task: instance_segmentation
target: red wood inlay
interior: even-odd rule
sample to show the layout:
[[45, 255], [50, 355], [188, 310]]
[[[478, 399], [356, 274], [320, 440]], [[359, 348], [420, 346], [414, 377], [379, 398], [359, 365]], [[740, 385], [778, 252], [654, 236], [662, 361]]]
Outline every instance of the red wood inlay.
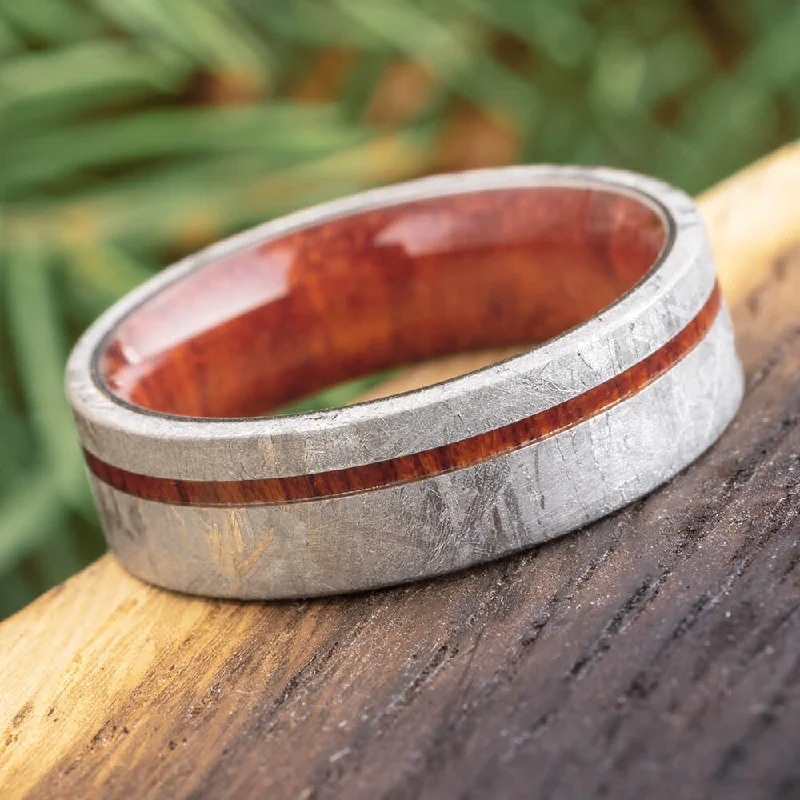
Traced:
[[126, 317], [113, 332], [97, 363], [99, 375], [109, 391], [127, 402], [156, 412], [208, 418], [257, 416], [330, 385], [395, 366], [457, 352], [543, 341], [589, 318], [636, 284], [656, 261], [666, 239], [660, 215], [634, 197], [591, 189], [539, 187], [484, 191], [417, 201], [359, 213], [292, 233], [212, 263], [164, 289]]
[[657, 351], [613, 378], [559, 405], [498, 429], [463, 440], [414, 454], [362, 466], [310, 475], [240, 481], [192, 481], [157, 478], [137, 474], [111, 466], [87, 452], [86, 456], [89, 467], [97, 477], [117, 489], [145, 499], [179, 505], [211, 505], [282, 504], [362, 492], [426, 478], [486, 461], [542, 440], [588, 419], [631, 397], [662, 375], [684, 357], [706, 336], [718, 313], [721, 301], [719, 287], [715, 286], [704, 306], [688, 325]]

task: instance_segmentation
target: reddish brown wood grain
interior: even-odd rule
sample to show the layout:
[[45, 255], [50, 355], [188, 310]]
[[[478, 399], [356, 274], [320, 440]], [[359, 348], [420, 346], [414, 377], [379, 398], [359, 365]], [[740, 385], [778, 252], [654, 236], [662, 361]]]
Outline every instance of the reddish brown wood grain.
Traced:
[[[302, 230], [212, 263], [160, 292], [122, 321], [99, 358], [99, 374], [110, 391], [125, 401], [152, 411], [195, 417], [235, 417], [259, 415], [328, 385], [390, 367], [456, 352], [545, 340], [587, 319], [632, 287], [655, 262], [667, 237], [658, 213], [632, 197], [589, 189], [540, 187], [485, 191], [420, 201], [368, 211]], [[352, 490], [343, 477], [338, 490]]]
[[704, 306], [691, 322], [666, 344], [646, 358], [609, 380], [563, 403], [501, 428], [460, 441], [417, 453], [371, 464], [322, 473], [279, 478], [239, 481], [192, 481], [155, 478], [126, 471], [108, 464], [86, 452], [88, 466], [97, 477], [121, 491], [150, 500], [182, 505], [280, 504], [350, 494], [425, 478], [473, 465], [497, 457], [546, 438], [588, 419], [627, 399], [651, 383], [689, 353], [706, 335], [719, 311], [721, 299], [719, 289], [716, 285]]

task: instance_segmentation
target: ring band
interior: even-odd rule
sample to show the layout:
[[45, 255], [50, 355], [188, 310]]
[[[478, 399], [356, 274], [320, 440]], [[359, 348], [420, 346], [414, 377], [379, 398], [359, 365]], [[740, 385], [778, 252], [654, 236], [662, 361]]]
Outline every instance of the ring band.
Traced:
[[[167, 588], [212, 596], [272, 599], [362, 590], [445, 573], [510, 553], [572, 531], [641, 497], [685, 467], [716, 440], [739, 408], [744, 382], [702, 221], [690, 197], [653, 179], [617, 170], [515, 166], [427, 178], [338, 200], [274, 221], [221, 243], [166, 270], [111, 308], [80, 338], [67, 365], [67, 386], [105, 534], [113, 551], [133, 574]], [[290, 415], [262, 415], [330, 384], [454, 351], [540, 343], [507, 360], [431, 387], [337, 409]]]

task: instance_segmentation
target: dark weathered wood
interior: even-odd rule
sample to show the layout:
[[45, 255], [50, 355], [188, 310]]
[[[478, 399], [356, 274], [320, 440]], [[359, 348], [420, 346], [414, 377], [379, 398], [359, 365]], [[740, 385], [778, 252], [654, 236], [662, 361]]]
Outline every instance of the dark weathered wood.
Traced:
[[[800, 154], [796, 149], [743, 177], [707, 201], [715, 249], [728, 226], [741, 241], [768, 201], [774, 210], [763, 225], [774, 245], [738, 246], [721, 265], [722, 284], [734, 304], [734, 320], [749, 378], [744, 406], [732, 426], [709, 453], [649, 498], [572, 536], [508, 560], [441, 580], [357, 596], [300, 603], [242, 604], [186, 598], [141, 585], [108, 556], [0, 626], [0, 658], [4, 679], [0, 705], [0, 783], [3, 797], [187, 797], [322, 798], [431, 797], [793, 798], [800, 796], [800, 251]], [[794, 169], [794, 195], [787, 195], [782, 175]]]

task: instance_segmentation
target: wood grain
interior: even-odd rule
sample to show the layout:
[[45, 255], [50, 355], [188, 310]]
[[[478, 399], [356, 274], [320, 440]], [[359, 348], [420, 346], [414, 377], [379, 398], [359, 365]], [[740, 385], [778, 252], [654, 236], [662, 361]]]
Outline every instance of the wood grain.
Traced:
[[[799, 175], [800, 149], [794, 148], [743, 176], [761, 187], [710, 220], [716, 252], [726, 253], [725, 232], [734, 219], [740, 246], [758, 254], [757, 260], [719, 261], [750, 382], [743, 407], [732, 427], [711, 451], [655, 495], [572, 536], [502, 562], [427, 583], [351, 597], [292, 603], [244, 604], [181, 597], [144, 585], [127, 575], [110, 555], [0, 625], [0, 661], [4, 678], [0, 704], [0, 785], [3, 797], [379, 798], [523, 797], [560, 798], [795, 798], [800, 792], [800, 489], [800, 243], [800, 180], [787, 184], [785, 174]], [[747, 244], [744, 235], [762, 236], [746, 219], [767, 217], [773, 209], [798, 236]], [[735, 178], [711, 204], [724, 207], [726, 194], [740, 195]], [[734, 274], [741, 268], [766, 276], [755, 286]]]
[[332, 384], [438, 355], [547, 339], [587, 319], [633, 286], [656, 260], [667, 236], [657, 212], [632, 197], [598, 190], [540, 187], [481, 191], [417, 201], [367, 211], [309, 227], [211, 263], [166, 288], [129, 314], [112, 334], [99, 360], [99, 374], [111, 391], [124, 400], [150, 410], [196, 417], [236, 417], [260, 415]]
[[177, 505], [234, 506], [253, 504], [278, 505], [326, 497], [349, 495], [414, 481], [475, 465], [541, 441], [593, 417], [630, 398], [663, 375], [697, 346], [708, 333], [717, 317], [721, 304], [721, 294], [716, 284], [706, 302], [697, 314], [682, 330], [655, 352], [608, 380], [559, 404], [505, 426], [469, 438], [405, 456], [339, 470], [290, 477], [233, 481], [198, 481], [161, 478], [138, 474], [110, 465], [87, 451], [84, 454], [89, 468], [99, 479], [121, 491], [145, 499]]

